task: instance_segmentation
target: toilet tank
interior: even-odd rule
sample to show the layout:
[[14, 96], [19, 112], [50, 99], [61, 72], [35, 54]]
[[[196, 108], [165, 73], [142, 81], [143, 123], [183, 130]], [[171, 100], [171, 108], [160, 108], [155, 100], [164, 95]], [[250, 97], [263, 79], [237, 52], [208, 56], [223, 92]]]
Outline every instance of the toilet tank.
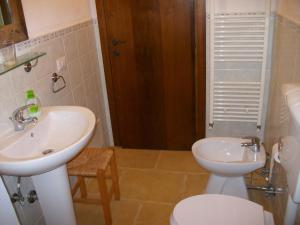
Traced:
[[281, 145], [282, 147], [279, 153], [281, 163], [286, 172], [289, 192], [292, 198], [295, 203], [300, 203], [300, 138], [300, 84], [286, 84], [282, 86], [282, 90], [280, 114], [279, 123], [280, 123]]

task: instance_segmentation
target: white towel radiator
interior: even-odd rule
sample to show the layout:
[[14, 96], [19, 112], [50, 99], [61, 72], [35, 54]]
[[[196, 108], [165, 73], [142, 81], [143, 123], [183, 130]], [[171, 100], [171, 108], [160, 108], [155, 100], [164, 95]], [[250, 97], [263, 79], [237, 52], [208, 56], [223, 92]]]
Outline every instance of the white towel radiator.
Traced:
[[[265, 79], [266, 75], [269, 32], [269, 24], [271, 9], [271, 0], [265, 0], [265, 11], [255, 12], [229, 12], [215, 13], [215, 0], [211, 0], [209, 14], [210, 21], [209, 30], [209, 66], [209, 81], [210, 85], [209, 108], [209, 126], [212, 128], [215, 121], [244, 122], [256, 123], [259, 130], [261, 127], [262, 113], [264, 98]], [[246, 79], [239, 78], [230, 80], [226, 78], [226, 70], [222, 76], [222, 69], [217, 69], [220, 64], [229, 66], [232, 65], [239, 65], [249, 67], [250, 63], [255, 64], [258, 68], [258, 75], [255, 79], [250, 77]], [[214, 76], [218, 70], [218, 77]]]

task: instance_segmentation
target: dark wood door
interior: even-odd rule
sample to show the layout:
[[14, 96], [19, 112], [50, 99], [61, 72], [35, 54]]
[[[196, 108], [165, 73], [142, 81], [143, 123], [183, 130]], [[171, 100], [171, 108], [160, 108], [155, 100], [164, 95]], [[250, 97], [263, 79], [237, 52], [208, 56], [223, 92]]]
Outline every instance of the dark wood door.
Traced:
[[[107, 44], [102, 46], [107, 53], [106, 66], [106, 75], [113, 126], [115, 143], [124, 147], [158, 149], [189, 149], [196, 138], [195, 67], [195, 0], [104, 0], [97, 3], [97, 7], [100, 24], [100, 33], [105, 31], [105, 36], [100, 39]], [[102, 9], [102, 14], [98, 12]]]

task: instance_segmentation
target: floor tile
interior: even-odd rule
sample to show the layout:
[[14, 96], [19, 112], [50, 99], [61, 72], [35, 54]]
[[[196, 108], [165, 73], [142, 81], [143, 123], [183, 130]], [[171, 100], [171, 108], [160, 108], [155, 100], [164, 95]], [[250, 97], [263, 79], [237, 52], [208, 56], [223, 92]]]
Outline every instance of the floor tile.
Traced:
[[201, 167], [195, 160], [193, 156], [191, 151], [161, 151], [161, 154], [158, 163], [157, 169], [173, 171], [182, 172], [192, 172], [203, 173], [207, 173], [207, 171], [202, 168]]
[[187, 175], [186, 182], [186, 187], [183, 198], [184, 197], [185, 198], [196, 195], [203, 194], [205, 190], [207, 183], [209, 175], [207, 174], [201, 174], [199, 175]]
[[141, 150], [123, 149], [121, 148], [116, 150], [117, 163], [119, 167], [138, 168], [154, 168], [156, 164], [160, 151], [156, 150]]
[[177, 202], [182, 196], [184, 189], [184, 174], [177, 174], [159, 171], [149, 170], [129, 170], [123, 171], [122, 177], [120, 181], [121, 193], [121, 198], [130, 199], [134, 199], [148, 201], [166, 202], [170, 203]]
[[[112, 215], [113, 221], [113, 225], [133, 225], [134, 219], [135, 219], [140, 207], [140, 203], [132, 201], [113, 201], [111, 205]], [[100, 205], [79, 204], [75, 204], [75, 209], [78, 225], [105, 225], [103, 217], [102, 209]]]
[[173, 210], [174, 206], [174, 205], [163, 204], [153, 203], [144, 203], [135, 223], [135, 225], [169, 225], [170, 223], [170, 216]]
[[73, 206], [75, 207], [75, 212], [77, 220], [78, 225], [105, 225], [102, 212], [100, 205], [96, 205], [82, 204], [77, 203]]
[[[113, 225], [169, 225], [169, 221], [170, 215], [176, 203], [185, 198], [203, 193], [207, 184], [209, 173], [202, 168], [198, 164], [194, 159], [191, 152], [144, 150], [117, 149], [117, 157], [119, 169], [121, 196], [122, 201], [112, 201], [111, 205], [113, 218]], [[76, 214], [78, 218], [78, 225], [105, 225], [103, 219], [102, 209], [100, 205], [75, 204]], [[263, 205], [267, 210], [271, 210], [274, 200], [265, 197], [263, 192], [255, 191], [248, 191], [252, 200]], [[99, 197], [98, 185], [96, 179], [87, 179], [87, 189], [90, 197]], [[247, 174], [246, 179], [248, 184], [252, 179], [252, 184], [257, 185], [265, 185], [264, 179], [253, 172], [252, 176]]]
[[114, 201], [114, 202], [112, 205], [112, 209], [113, 225], [133, 225], [134, 219], [135, 219], [140, 207], [140, 203], [139, 202], [129, 201]]

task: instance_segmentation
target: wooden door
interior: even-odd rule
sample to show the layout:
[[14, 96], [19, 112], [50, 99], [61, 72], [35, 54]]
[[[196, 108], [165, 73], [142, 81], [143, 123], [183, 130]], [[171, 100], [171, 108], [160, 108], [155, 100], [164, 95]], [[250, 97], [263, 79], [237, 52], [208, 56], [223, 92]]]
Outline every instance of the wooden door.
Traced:
[[97, 0], [97, 7], [102, 47], [104, 55], [105, 68], [115, 144], [131, 148], [168, 149], [189, 149], [196, 138], [196, 119], [195, 46], [195, 0]]

